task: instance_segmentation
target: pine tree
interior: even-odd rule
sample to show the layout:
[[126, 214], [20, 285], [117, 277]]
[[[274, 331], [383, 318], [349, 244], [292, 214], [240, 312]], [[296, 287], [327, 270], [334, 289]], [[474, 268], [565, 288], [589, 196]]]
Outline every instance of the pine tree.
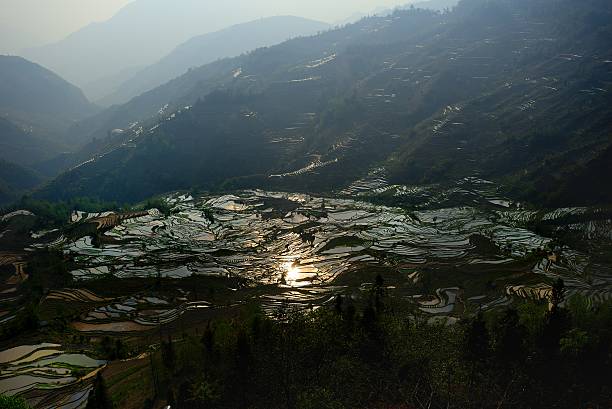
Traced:
[[85, 409], [112, 409], [113, 405], [109, 397], [105, 382], [100, 372], [98, 372], [94, 381], [93, 388], [89, 396], [87, 405]]
[[565, 293], [566, 289], [565, 288], [564, 282], [560, 277], [553, 286], [552, 291], [551, 299], [552, 309], [557, 309], [562, 302], [564, 301], [565, 297]]
[[568, 323], [569, 318], [567, 313], [564, 309], [560, 308], [560, 304], [564, 301], [565, 295], [565, 286], [562, 279], [558, 279], [556, 283], [553, 286], [550, 302], [551, 302], [551, 307], [546, 317], [546, 320], [542, 334], [541, 345], [545, 353], [549, 355], [557, 353], [560, 345], [560, 341]]
[[162, 342], [162, 358], [164, 366], [168, 369], [172, 371], [175, 367], [176, 361], [176, 356], [175, 352], [172, 338], [168, 336], [168, 342], [166, 343]]
[[465, 355], [468, 360], [475, 363], [480, 362], [484, 362], [488, 357], [490, 353], [490, 340], [482, 312], [480, 310], [475, 318], [469, 323], [465, 336]]
[[495, 328], [496, 338], [496, 353], [501, 362], [507, 367], [513, 363], [520, 363], [525, 357], [525, 347], [526, 329], [520, 323], [518, 312], [513, 308], [506, 310]]

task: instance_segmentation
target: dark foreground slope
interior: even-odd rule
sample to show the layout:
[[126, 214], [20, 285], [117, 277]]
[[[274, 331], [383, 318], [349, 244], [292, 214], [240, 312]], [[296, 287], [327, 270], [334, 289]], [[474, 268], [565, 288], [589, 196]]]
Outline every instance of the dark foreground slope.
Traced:
[[[39, 194], [54, 199], [91, 195], [114, 200], [138, 200], [158, 192], [191, 187], [215, 188], [258, 187], [324, 191], [338, 189], [375, 166], [385, 165], [393, 181], [404, 183], [434, 183], [471, 175], [502, 180], [518, 197], [547, 204], [576, 204], [609, 202], [611, 198], [593, 182], [593, 174], [606, 177], [611, 128], [612, 52], [609, 43], [612, 31], [611, 5], [605, 0], [590, 0], [578, 3], [569, 0], [505, 1], [463, 0], [453, 12], [444, 14], [419, 10], [399, 11], [388, 17], [366, 19], [354, 25], [309, 38], [297, 39], [280, 45], [202, 67], [97, 118], [88, 128], [102, 133], [119, 126], [124, 132], [106, 145], [104, 155], [62, 176]], [[154, 107], [160, 112], [150, 117]]]
[[[609, 341], [610, 309], [608, 305], [594, 312], [587, 311], [576, 301], [570, 309], [546, 313], [542, 305], [526, 303], [517, 308], [481, 316], [457, 325], [446, 326], [425, 321], [415, 312], [403, 310], [401, 304], [385, 299], [381, 287], [373, 287], [370, 307], [358, 308], [338, 296], [335, 308], [325, 307], [309, 315], [279, 313], [280, 322], [255, 314], [241, 313], [240, 318], [210, 321], [203, 335], [188, 336], [179, 341], [163, 343], [151, 369], [158, 372], [161, 387], [151, 389], [179, 407], [200, 408], [357, 408], [497, 408], [501, 407], [530, 408], [538, 407], [573, 408], [588, 405], [606, 407], [612, 397], [605, 381], [610, 375]], [[106, 371], [108, 381], [112, 381], [112, 371]]]

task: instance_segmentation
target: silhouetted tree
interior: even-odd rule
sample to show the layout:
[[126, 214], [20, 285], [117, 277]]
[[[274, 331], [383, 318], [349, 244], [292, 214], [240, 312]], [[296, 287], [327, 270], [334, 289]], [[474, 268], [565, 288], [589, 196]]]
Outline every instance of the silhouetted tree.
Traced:
[[341, 295], [339, 294], [335, 296], [334, 308], [337, 314], [342, 314], [343, 308], [343, 299]]
[[212, 327], [210, 322], [208, 322], [203, 334], [202, 339], [202, 343], [204, 346], [207, 353], [212, 354], [214, 346], [214, 331]]
[[557, 309], [562, 302], [564, 302], [566, 289], [565, 288], [564, 282], [560, 277], [553, 286], [552, 291], [551, 299], [552, 309]]
[[175, 368], [176, 360], [176, 356], [175, 352], [172, 338], [168, 337], [168, 342], [162, 342], [162, 360], [164, 365], [167, 369], [172, 370]]
[[551, 305], [550, 311], [547, 313], [541, 339], [541, 345], [544, 351], [548, 356], [558, 352], [560, 345], [560, 341], [567, 326], [569, 317], [567, 313], [564, 309], [560, 308], [560, 304], [564, 301], [565, 295], [565, 287], [562, 279], [558, 279], [556, 283], [553, 286], [552, 293], [550, 301]]
[[375, 308], [377, 313], [381, 312], [383, 308], [383, 298], [385, 294], [384, 280], [381, 274], [377, 274], [373, 288], [375, 301]]
[[514, 308], [507, 309], [498, 322], [495, 328], [495, 351], [498, 358], [506, 368], [522, 362], [525, 358], [525, 349], [526, 331], [525, 327], [520, 324], [520, 319], [518, 313]]
[[94, 381], [93, 388], [89, 396], [87, 405], [85, 409], [112, 409], [113, 405], [108, 395], [108, 393], [104, 379], [99, 371]]
[[470, 361], [474, 363], [481, 363], [487, 360], [490, 354], [490, 340], [482, 312], [480, 310], [475, 318], [469, 322], [465, 335], [465, 357]]
[[244, 330], [240, 330], [237, 336], [236, 347], [236, 362], [238, 369], [242, 372], [248, 371], [249, 364], [251, 357], [251, 348], [250, 341], [248, 335]]
[[174, 391], [172, 388], [169, 388], [167, 394], [167, 405], [173, 408], [176, 406], [176, 401]]

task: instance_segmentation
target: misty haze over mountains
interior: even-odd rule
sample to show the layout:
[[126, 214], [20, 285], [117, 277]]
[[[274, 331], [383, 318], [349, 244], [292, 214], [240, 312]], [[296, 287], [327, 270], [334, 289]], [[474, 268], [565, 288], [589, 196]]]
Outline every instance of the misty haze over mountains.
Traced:
[[97, 102], [107, 106], [119, 103], [124, 103], [137, 96], [183, 74], [189, 69], [198, 67], [222, 58], [236, 56], [258, 48], [277, 44], [293, 37], [311, 35], [330, 28], [327, 24], [297, 17], [284, 17], [280, 16], [266, 18], [238, 25], [213, 33], [205, 34], [193, 38], [175, 48], [172, 52], [156, 63], [138, 72], [126, 81], [118, 85], [116, 89]]
[[72, 34], [58, 43], [26, 51], [24, 56], [42, 64], [61, 74], [68, 80], [81, 86], [86, 92], [89, 85], [100, 79], [129, 69], [142, 68], [158, 60], [179, 44], [196, 35], [219, 30], [235, 24], [254, 19], [259, 14], [256, 2], [249, 1], [229, 2], [221, 2], [213, 8], [204, 7], [200, 0], [181, 0], [169, 8], [165, 0], [139, 0], [130, 3], [111, 19], [105, 22], [92, 24]]
[[[281, 15], [289, 15], [298, 10], [304, 12], [303, 6], [289, 2], [277, 5], [275, 0], [263, 0], [256, 2], [243, 0], [227, 3], [215, 3], [213, 8], [200, 0], [178, 0], [170, 8], [165, 0], [137, 0], [129, 3], [108, 21], [91, 24], [56, 43], [22, 51], [23, 56], [49, 68], [81, 87], [90, 98], [94, 100], [106, 96], [100, 88], [116, 86], [128, 78], [138, 70], [156, 62], [178, 45], [195, 36], [213, 32], [238, 24], [269, 16], [266, 10], [272, 10]], [[351, 7], [341, 2], [331, 7], [340, 9]]]
[[0, 158], [7, 160], [16, 160], [29, 166], [58, 154], [67, 148], [63, 146], [65, 133], [75, 123], [97, 112], [98, 108], [88, 102], [80, 89], [64, 80], [57, 75], [41, 66], [30, 62], [20, 57], [0, 56], [0, 121], [0, 137]]

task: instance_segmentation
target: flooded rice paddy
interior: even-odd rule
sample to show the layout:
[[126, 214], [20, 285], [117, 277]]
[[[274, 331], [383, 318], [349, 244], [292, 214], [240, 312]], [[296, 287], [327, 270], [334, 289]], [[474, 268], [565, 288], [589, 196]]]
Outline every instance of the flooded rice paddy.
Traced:
[[[449, 188], [434, 186], [398, 186], [389, 184], [383, 169], [377, 169], [332, 197], [254, 190], [218, 195], [169, 194], [165, 199], [172, 213], [166, 216], [157, 210], [119, 214], [108, 212], [93, 214], [75, 212], [71, 227], [61, 231], [31, 232], [33, 243], [21, 253], [2, 254], [5, 297], [14, 297], [11, 291], [27, 278], [23, 255], [40, 248], [51, 247], [61, 251], [69, 262], [72, 287], [50, 291], [42, 298], [41, 309], [72, 308], [78, 316], [67, 325], [80, 337], [124, 336], [141, 339], [183, 321], [189, 324], [193, 319], [255, 301], [271, 317], [278, 317], [288, 309], [309, 310], [333, 303], [339, 295], [353, 303], [367, 302], [377, 274], [383, 276], [386, 295], [409, 303], [431, 320], [451, 324], [466, 314], [510, 305], [520, 299], [549, 300], [553, 281], [562, 277], [569, 296], [580, 294], [593, 304], [612, 299], [612, 263], [607, 256], [612, 238], [612, 221], [597, 209], [575, 208], [544, 210], [525, 208], [501, 195], [494, 183], [468, 178]], [[106, 363], [79, 351], [52, 342], [35, 345], [22, 345], [0, 352], [0, 393], [26, 395], [35, 407], [81, 408], [86, 401], [92, 374]], [[150, 285], [163, 278], [172, 279], [172, 287], [161, 291]], [[120, 284], [137, 280], [150, 284], [136, 288]], [[102, 279], [116, 288], [88, 286]], [[382, 203], [398, 203], [398, 207], [374, 203]], [[575, 241], [559, 240], [570, 235]], [[214, 279], [216, 288], [206, 288]], [[200, 279], [205, 287], [193, 284]]]
[[[89, 377], [105, 364], [105, 361], [93, 359], [83, 354], [69, 353], [64, 352], [61, 345], [48, 343], [44, 343], [36, 345], [23, 345], [0, 352], [0, 393], [8, 395], [19, 395], [36, 390], [52, 391], [74, 386], [78, 386], [80, 381]], [[86, 399], [89, 392], [89, 386], [80, 385], [83, 389], [80, 398], [74, 401], [80, 405], [66, 407], [79, 407]]]
[[[172, 216], [167, 217], [154, 210], [125, 219], [102, 232], [102, 239], [95, 242], [89, 235], [73, 241], [61, 237], [55, 244], [75, 260], [77, 267], [70, 272], [76, 280], [83, 281], [112, 276], [121, 279], [140, 277], [235, 277], [247, 280], [251, 286], [271, 286], [275, 291], [259, 296], [264, 308], [271, 310], [284, 303], [311, 308], [330, 301], [337, 293], [355, 297], [374, 279], [363, 272], [376, 271], [382, 274], [394, 295], [413, 300], [424, 312], [453, 315], [478, 306], [485, 307], [511, 303], [513, 297], [544, 298], [553, 279], [564, 278], [570, 295], [578, 292], [595, 302], [609, 299], [612, 282], [612, 269], [609, 265], [580, 250], [559, 243], [529, 228], [536, 222], [549, 222], [587, 213], [590, 209], [576, 208], [547, 211], [526, 210], [499, 195], [492, 183], [475, 179], [467, 180], [451, 189], [415, 188], [388, 185], [381, 172], [373, 172], [370, 177], [357, 182], [337, 197], [320, 197], [304, 194], [250, 190], [227, 195], [203, 195], [198, 197], [176, 194], [166, 199], [173, 208]], [[132, 298], [94, 310], [82, 322], [91, 323], [102, 320], [127, 320], [141, 327], [170, 321], [189, 310], [212, 307], [203, 300], [193, 300], [187, 292], [184, 297], [176, 297], [162, 305], [150, 305], [143, 299]], [[594, 240], [610, 240], [610, 220], [591, 220], [563, 226]], [[378, 205], [365, 200], [374, 193], [419, 199], [412, 209]]]

